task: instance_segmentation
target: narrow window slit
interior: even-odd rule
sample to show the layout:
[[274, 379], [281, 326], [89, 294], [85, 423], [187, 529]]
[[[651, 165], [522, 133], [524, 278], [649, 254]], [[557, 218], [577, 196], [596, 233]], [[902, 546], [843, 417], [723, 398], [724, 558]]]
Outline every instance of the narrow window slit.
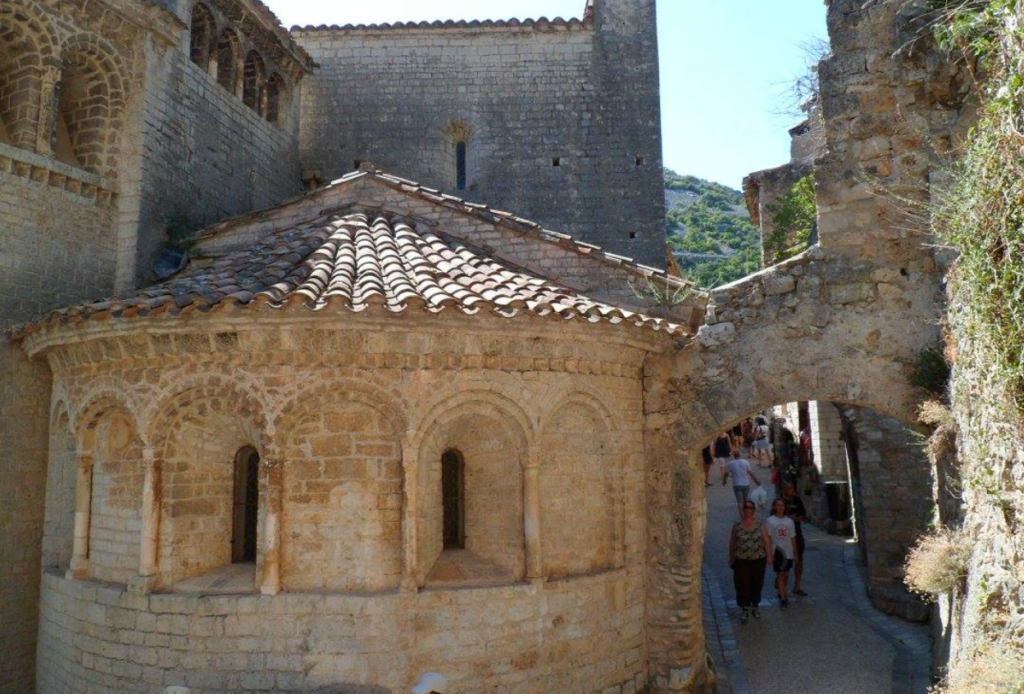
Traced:
[[467, 180], [467, 142], [461, 141], [456, 144], [456, 161], [457, 175], [456, 188], [461, 191], [466, 190]]

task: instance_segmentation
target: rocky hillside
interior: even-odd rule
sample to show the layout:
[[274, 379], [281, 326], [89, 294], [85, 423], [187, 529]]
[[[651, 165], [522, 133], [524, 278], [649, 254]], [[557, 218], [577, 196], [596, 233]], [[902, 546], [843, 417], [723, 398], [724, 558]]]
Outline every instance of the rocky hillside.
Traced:
[[759, 269], [759, 233], [750, 221], [741, 192], [722, 185], [690, 176], [683, 176], [665, 168], [665, 182], [668, 242], [680, 267], [687, 276], [703, 288], [711, 288], [734, 281]]

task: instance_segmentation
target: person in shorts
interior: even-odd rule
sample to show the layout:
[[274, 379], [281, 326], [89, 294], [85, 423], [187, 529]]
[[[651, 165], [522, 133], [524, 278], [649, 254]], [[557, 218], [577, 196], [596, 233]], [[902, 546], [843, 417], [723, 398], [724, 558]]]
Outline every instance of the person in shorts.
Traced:
[[704, 469], [705, 487], [711, 487], [710, 476], [710, 471], [714, 464], [714, 459], [712, 453], [711, 446], [709, 445], [702, 450], [702, 457]]
[[749, 462], [741, 457], [741, 453], [738, 449], [732, 452], [733, 459], [724, 467], [722, 474], [722, 484], [725, 485], [728, 478], [732, 478], [733, 489], [738, 506], [739, 517], [743, 520], [743, 508], [749, 497], [751, 488], [751, 480], [760, 485], [758, 478], [754, 475]]
[[802, 532], [802, 523], [807, 520], [807, 513], [805, 505], [799, 496], [795, 485], [791, 483], [785, 486], [783, 490], [783, 498], [786, 503], [786, 515], [794, 522], [796, 547], [794, 567], [794, 587], [793, 594], [804, 598], [808, 595], [802, 588], [803, 564], [805, 545], [805, 539]]
[[712, 446], [715, 459], [723, 469], [730, 462], [732, 451], [731, 439], [728, 433], [723, 432], [715, 440]]
[[759, 467], [766, 468], [771, 467], [771, 460], [769, 436], [769, 428], [765, 419], [759, 416], [755, 422], [753, 448], [753, 454]]
[[780, 498], [774, 501], [772, 508], [772, 514], [765, 523], [772, 541], [773, 553], [773, 568], [776, 574], [776, 587], [780, 602], [780, 607], [784, 610], [788, 608], [788, 586], [789, 574], [793, 566], [796, 553], [796, 532], [793, 520], [786, 516], [786, 503], [784, 499]]

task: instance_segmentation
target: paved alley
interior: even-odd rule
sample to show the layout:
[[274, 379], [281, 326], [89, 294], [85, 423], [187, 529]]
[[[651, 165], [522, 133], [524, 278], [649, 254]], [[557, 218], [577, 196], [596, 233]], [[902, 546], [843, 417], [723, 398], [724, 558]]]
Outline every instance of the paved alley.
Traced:
[[845, 538], [830, 536], [805, 523], [806, 541], [804, 588], [810, 596], [791, 598], [789, 611], [780, 611], [772, 584], [775, 575], [769, 565], [762, 599], [762, 617], [741, 626], [728, 561], [729, 534], [738, 514], [731, 487], [721, 486], [716, 465], [714, 486], [708, 489], [708, 524], [704, 565], [704, 609], [709, 648], [714, 659], [723, 694], [925, 694], [929, 683], [930, 642], [928, 628], [883, 615], [870, 605], [863, 584], [855, 546]]

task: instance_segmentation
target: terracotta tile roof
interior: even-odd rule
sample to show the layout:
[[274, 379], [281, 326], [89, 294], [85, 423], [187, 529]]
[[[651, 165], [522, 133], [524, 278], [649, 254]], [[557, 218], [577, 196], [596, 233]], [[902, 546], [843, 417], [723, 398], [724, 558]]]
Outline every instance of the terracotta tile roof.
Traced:
[[416, 229], [410, 220], [382, 214], [351, 213], [331, 216], [269, 234], [247, 250], [226, 255], [203, 267], [192, 267], [176, 277], [120, 299], [101, 301], [55, 311], [37, 322], [14, 332], [18, 338], [49, 325], [62, 325], [92, 319], [203, 312], [262, 304], [274, 308], [302, 306], [315, 311], [334, 310], [357, 312], [381, 309], [397, 314], [418, 309], [436, 313], [451, 308], [470, 315], [485, 312], [511, 318], [525, 313], [562, 320], [581, 319], [592, 323], [603, 322], [680, 336], [688, 334], [686, 327], [595, 301], [567, 288], [499, 262], [439, 231]]
[[[631, 258], [606, 251], [598, 246], [578, 240], [570, 235], [550, 230], [535, 222], [516, 216], [509, 212], [499, 210], [465, 200], [422, 185], [416, 182], [379, 171], [372, 164], [364, 162], [361, 169], [345, 175], [329, 184], [272, 208], [277, 209], [308, 198], [327, 193], [337, 187], [352, 184], [361, 179], [368, 178], [401, 192], [452, 210], [475, 217], [491, 224], [532, 237], [625, 271], [645, 280], [652, 280], [663, 284], [670, 290], [696, 290], [696, 284], [671, 275], [664, 270], [644, 265]], [[199, 242], [213, 238], [229, 231], [238, 224], [260, 218], [272, 210], [261, 210], [220, 222], [199, 232], [192, 238]]]
[[343, 31], [374, 31], [460, 29], [529, 28], [540, 30], [578, 30], [591, 27], [593, 20], [593, 8], [591, 0], [586, 6], [583, 19], [575, 18], [565, 19], [561, 17], [550, 19], [546, 17], [521, 19], [513, 18], [502, 20], [447, 20], [362, 24], [293, 26], [290, 30], [294, 33], [302, 33], [324, 31], [336, 32]]

